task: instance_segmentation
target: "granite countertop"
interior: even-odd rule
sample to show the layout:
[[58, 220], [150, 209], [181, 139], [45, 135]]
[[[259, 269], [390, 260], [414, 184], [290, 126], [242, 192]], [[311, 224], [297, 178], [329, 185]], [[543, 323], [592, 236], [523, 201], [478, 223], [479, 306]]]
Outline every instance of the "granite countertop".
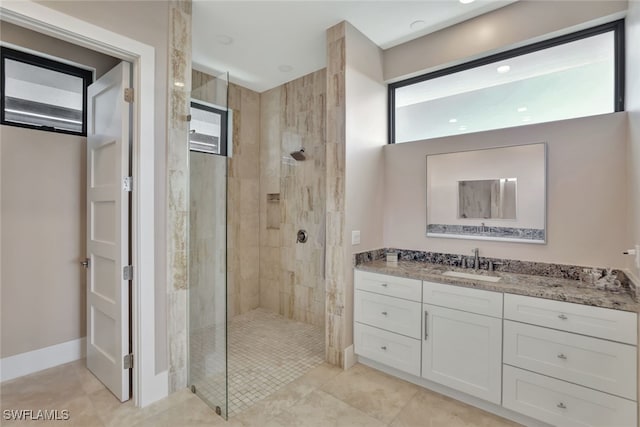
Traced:
[[[640, 306], [627, 287], [618, 292], [597, 289], [591, 285], [581, 281], [543, 276], [502, 272], [491, 272], [484, 270], [463, 269], [446, 265], [429, 263], [417, 261], [398, 261], [397, 265], [387, 264], [386, 260], [382, 259], [359, 264], [354, 267], [359, 270], [383, 274], [472, 288], [536, 297], [612, 309], [634, 312], [640, 312]], [[446, 271], [456, 271], [475, 274], [502, 277], [499, 282], [491, 282], [447, 276], [441, 274]]]

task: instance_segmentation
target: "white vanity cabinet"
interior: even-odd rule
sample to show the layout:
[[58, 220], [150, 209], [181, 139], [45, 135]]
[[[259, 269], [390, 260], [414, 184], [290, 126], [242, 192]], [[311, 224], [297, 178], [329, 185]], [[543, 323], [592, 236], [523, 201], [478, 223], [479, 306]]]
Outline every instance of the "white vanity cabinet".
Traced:
[[506, 294], [504, 301], [504, 335], [503, 406], [515, 411], [554, 425], [569, 426], [610, 426], [629, 427], [637, 425], [637, 317], [633, 313], [523, 296]]
[[422, 377], [429, 380], [452, 388], [499, 405], [501, 401], [502, 339], [502, 294], [494, 292], [437, 284], [424, 281], [423, 286], [423, 312]]
[[416, 376], [420, 376], [421, 344], [421, 281], [355, 270], [354, 281], [354, 353]]
[[356, 270], [354, 276], [354, 350], [364, 363], [496, 413], [520, 421], [527, 425], [542, 422], [557, 426], [637, 427], [638, 321], [636, 313], [539, 298], [391, 276]]

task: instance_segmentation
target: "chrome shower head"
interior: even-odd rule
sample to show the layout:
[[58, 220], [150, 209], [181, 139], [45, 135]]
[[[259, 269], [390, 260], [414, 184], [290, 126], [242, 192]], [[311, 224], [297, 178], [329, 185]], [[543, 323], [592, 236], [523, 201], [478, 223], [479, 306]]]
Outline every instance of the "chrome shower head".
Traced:
[[306, 155], [304, 154], [304, 150], [302, 147], [299, 151], [295, 151], [290, 153], [290, 154], [294, 160], [299, 161], [303, 161], [306, 159]]

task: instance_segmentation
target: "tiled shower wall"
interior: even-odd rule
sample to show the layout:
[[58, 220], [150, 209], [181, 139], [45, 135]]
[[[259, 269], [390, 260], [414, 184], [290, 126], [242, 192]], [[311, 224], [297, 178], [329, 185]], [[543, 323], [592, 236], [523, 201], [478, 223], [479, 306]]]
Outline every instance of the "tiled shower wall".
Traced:
[[[229, 318], [259, 307], [259, 201], [258, 197], [259, 185], [259, 124], [260, 118], [259, 111], [260, 105], [258, 93], [234, 84], [229, 84], [228, 91], [229, 107], [232, 111], [233, 139], [233, 152], [228, 161], [227, 210], [227, 288], [228, 314]], [[218, 105], [224, 106], [227, 101], [221, 82], [213, 76], [194, 70], [192, 74], [193, 87], [192, 98]]]
[[[325, 199], [326, 195], [325, 178], [325, 119], [326, 73], [323, 69], [264, 92], [260, 96], [260, 124], [261, 128], [259, 209], [260, 219], [260, 306], [276, 312], [288, 318], [316, 325], [324, 325], [325, 311], [324, 253], [325, 239]], [[289, 154], [302, 148], [305, 150], [306, 161], [295, 161]], [[297, 230], [306, 230], [308, 237], [307, 243], [296, 243]]]
[[169, 93], [167, 105], [167, 183], [167, 216], [166, 220], [167, 252], [167, 325], [169, 360], [169, 391], [173, 392], [187, 385], [187, 298], [188, 276], [187, 253], [187, 217], [189, 211], [187, 189], [188, 175], [188, 129], [189, 93], [191, 86], [191, 0], [172, 0], [168, 2], [169, 12], [169, 58], [168, 79]]

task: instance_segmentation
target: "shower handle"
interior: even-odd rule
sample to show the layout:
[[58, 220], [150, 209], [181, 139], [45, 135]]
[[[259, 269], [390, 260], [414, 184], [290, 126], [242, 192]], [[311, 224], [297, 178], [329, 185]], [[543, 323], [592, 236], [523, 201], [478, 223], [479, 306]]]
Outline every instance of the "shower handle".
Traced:
[[297, 233], [297, 243], [306, 243], [308, 239], [308, 234], [306, 230], [299, 230]]

